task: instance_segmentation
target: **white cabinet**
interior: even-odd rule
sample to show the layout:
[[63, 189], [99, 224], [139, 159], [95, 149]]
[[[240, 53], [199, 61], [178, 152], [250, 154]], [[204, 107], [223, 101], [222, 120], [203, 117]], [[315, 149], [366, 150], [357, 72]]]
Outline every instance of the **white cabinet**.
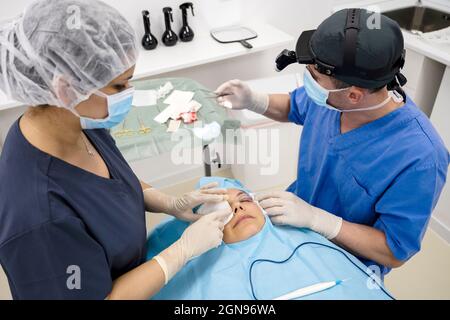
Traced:
[[[302, 128], [292, 123], [279, 123], [247, 110], [241, 111], [230, 111], [232, 117], [239, 119], [241, 122], [241, 135], [246, 138], [243, 142], [246, 147], [244, 148], [246, 161], [237, 161], [230, 163], [232, 172], [234, 177], [242, 182], [251, 190], [260, 191], [276, 187], [280, 189], [285, 188], [296, 179], [299, 150], [299, 144]], [[299, 86], [303, 85], [301, 74], [285, 74], [279, 76], [248, 81], [248, 83], [253, 89], [261, 92], [276, 93], [289, 93]], [[241, 152], [234, 152], [238, 154]]]
[[[446, 69], [441, 85], [437, 99], [431, 115], [431, 120], [433, 124], [438, 131], [448, 149], [450, 148], [450, 65]], [[447, 176], [447, 183], [441, 195], [440, 200], [434, 212], [434, 218], [432, 222], [434, 230], [441, 234], [445, 238], [450, 242], [450, 180]]]
[[405, 66], [403, 70], [404, 75], [408, 78], [408, 82], [405, 87], [405, 91], [414, 102], [430, 117], [440, 85], [441, 80], [445, 69], [444, 65], [421, 54], [411, 49], [407, 49]]

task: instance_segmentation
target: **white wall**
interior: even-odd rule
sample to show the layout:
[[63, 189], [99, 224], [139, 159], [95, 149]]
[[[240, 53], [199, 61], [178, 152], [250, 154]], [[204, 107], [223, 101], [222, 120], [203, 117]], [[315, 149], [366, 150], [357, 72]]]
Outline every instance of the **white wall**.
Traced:
[[[431, 121], [440, 134], [448, 149], [450, 146], [450, 129], [448, 125], [450, 120], [450, 111], [448, 103], [450, 96], [450, 65], [446, 70], [443, 80], [441, 84], [441, 89], [437, 98], [435, 106], [431, 115]], [[439, 202], [434, 213], [434, 219], [431, 225], [433, 229], [450, 243], [450, 183], [449, 185], [450, 179], [448, 175], [447, 180], [447, 184], [444, 188]]]

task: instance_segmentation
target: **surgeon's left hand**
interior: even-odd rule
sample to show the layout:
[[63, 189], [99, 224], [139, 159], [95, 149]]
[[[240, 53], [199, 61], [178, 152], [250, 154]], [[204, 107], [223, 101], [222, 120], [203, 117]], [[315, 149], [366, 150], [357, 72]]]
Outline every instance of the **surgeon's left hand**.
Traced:
[[338, 234], [342, 225], [342, 218], [336, 216], [326, 211], [311, 205], [291, 192], [277, 191], [258, 194], [255, 196], [260, 205], [266, 212], [274, 224], [283, 225], [289, 225], [301, 228], [308, 228], [321, 234], [328, 239], [334, 239]]
[[149, 188], [144, 191], [144, 198], [147, 211], [165, 213], [171, 215], [180, 220], [191, 222], [197, 221], [201, 216], [192, 212], [194, 208], [204, 203], [213, 202], [219, 202], [228, 200], [227, 190], [222, 188], [217, 188], [218, 184], [217, 181], [204, 186], [198, 190], [187, 193], [180, 197], [174, 197], [166, 194], [154, 188]]

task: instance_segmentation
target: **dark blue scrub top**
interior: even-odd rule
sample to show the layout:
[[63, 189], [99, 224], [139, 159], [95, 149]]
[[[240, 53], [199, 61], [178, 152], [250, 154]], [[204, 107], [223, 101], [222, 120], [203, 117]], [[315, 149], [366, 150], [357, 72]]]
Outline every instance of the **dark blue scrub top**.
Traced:
[[[86, 171], [45, 153], [32, 146], [21, 133], [17, 120], [8, 133], [0, 159], [0, 262], [7, 275], [12, 293], [13, 299], [105, 299], [112, 289], [112, 281], [144, 262], [146, 254], [146, 230], [143, 192], [139, 181], [117, 148], [113, 139], [106, 130], [85, 130], [86, 134], [104, 160], [109, 170], [111, 179], [107, 179]], [[77, 283], [76, 275], [82, 275]], [[81, 288], [74, 288], [74, 284], [79, 284]]]
[[[429, 120], [409, 98], [404, 106], [375, 121], [344, 134], [340, 132], [340, 113], [317, 105], [307, 95], [303, 86], [291, 94], [291, 108], [289, 116], [290, 121], [303, 126], [299, 159], [297, 179], [288, 189], [309, 203], [337, 215], [350, 222], [372, 226], [384, 232], [390, 249], [398, 260], [405, 261], [420, 250], [420, 246], [430, 218], [445, 183], [450, 157], [443, 142]], [[371, 261], [360, 259], [369, 266], [374, 266], [374, 272], [381, 272], [380, 276], [389, 272], [389, 268], [378, 265]]]

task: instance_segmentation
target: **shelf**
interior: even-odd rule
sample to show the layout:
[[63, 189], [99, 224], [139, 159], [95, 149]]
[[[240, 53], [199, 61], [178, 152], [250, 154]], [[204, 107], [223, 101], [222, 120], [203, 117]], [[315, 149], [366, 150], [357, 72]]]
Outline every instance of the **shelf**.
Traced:
[[[146, 51], [141, 48], [139, 59], [135, 71], [134, 79], [138, 79], [155, 76], [165, 73], [179, 70], [250, 54], [290, 44], [294, 39], [292, 36], [270, 25], [261, 23], [247, 25], [258, 33], [258, 38], [248, 41], [253, 45], [253, 49], [246, 49], [239, 43], [221, 44], [212, 39], [208, 31], [201, 32], [197, 32], [194, 41], [186, 43], [180, 42], [175, 47], [166, 47], [160, 43], [156, 50], [150, 51]], [[23, 104], [12, 101], [8, 101], [4, 95], [0, 92], [0, 111], [20, 106]]]

